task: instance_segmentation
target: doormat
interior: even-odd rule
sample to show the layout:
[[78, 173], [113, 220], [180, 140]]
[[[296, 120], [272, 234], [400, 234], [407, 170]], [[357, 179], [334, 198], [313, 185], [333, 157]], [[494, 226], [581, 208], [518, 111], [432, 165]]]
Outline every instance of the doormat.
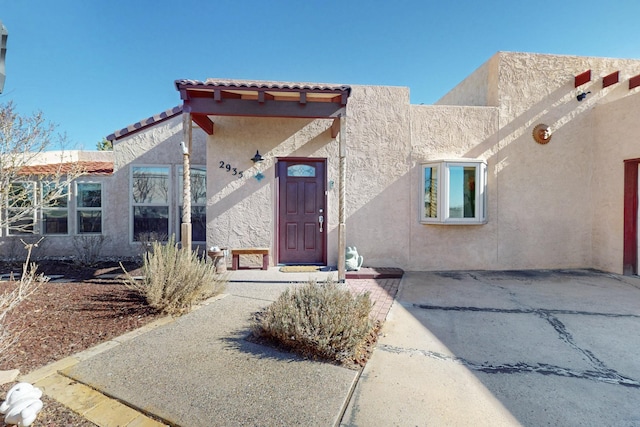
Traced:
[[318, 266], [284, 266], [280, 268], [280, 272], [314, 272], [319, 271], [320, 267]]

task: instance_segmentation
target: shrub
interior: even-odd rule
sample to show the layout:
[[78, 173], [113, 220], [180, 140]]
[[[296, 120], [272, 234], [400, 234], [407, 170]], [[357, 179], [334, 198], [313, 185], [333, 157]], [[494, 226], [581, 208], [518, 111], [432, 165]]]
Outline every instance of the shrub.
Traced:
[[172, 236], [165, 246], [157, 241], [153, 242], [150, 251], [145, 254], [142, 269], [142, 280], [135, 279], [127, 272], [126, 283], [138, 291], [143, 295], [150, 306], [166, 314], [178, 315], [189, 311], [193, 305], [207, 298], [223, 292], [227, 281], [226, 275], [220, 275], [215, 272], [215, 266], [199, 258], [196, 252], [178, 248]]
[[345, 287], [330, 281], [321, 284], [311, 281], [305, 285], [287, 290], [258, 317], [254, 330], [254, 336], [274, 342], [308, 357], [318, 358], [345, 363], [360, 359], [359, 355], [370, 336], [375, 333], [375, 325], [369, 316], [372, 305], [368, 293], [355, 296]]
[[105, 235], [79, 235], [73, 237], [73, 245], [76, 255], [77, 262], [82, 265], [87, 266], [95, 265], [99, 261], [102, 248], [107, 238]]

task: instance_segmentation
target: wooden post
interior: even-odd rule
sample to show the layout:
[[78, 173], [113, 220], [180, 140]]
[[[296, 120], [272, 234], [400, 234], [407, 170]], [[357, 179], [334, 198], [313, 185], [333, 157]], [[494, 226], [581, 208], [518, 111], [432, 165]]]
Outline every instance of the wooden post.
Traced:
[[190, 154], [192, 147], [192, 125], [191, 114], [187, 112], [183, 112], [183, 168], [183, 207], [181, 229], [181, 240], [182, 248], [187, 248], [191, 251], [192, 245], [191, 203], [190, 168]]
[[339, 212], [338, 225], [338, 281], [342, 283], [346, 281], [346, 229], [345, 224], [346, 200], [346, 117], [343, 113], [340, 117], [339, 148], [339, 204], [338, 208]]

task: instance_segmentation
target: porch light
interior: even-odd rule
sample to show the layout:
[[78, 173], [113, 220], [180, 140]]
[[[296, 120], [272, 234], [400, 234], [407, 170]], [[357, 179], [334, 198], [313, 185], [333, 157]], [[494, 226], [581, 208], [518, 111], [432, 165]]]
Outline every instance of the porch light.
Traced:
[[253, 158], [250, 159], [255, 163], [259, 163], [264, 161], [264, 160], [263, 156], [259, 153], [259, 150], [257, 150], [256, 153]]

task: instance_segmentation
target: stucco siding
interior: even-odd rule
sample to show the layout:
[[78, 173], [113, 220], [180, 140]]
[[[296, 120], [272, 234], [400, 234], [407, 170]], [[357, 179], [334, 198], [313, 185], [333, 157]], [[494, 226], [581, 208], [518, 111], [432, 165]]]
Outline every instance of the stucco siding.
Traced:
[[[408, 252], [411, 209], [411, 199], [410, 188], [411, 182], [410, 167], [411, 143], [410, 135], [409, 88], [391, 87], [374, 87], [354, 86], [348, 105], [347, 116], [347, 154], [346, 203], [347, 219], [346, 228], [347, 246], [356, 246], [368, 266], [405, 266], [408, 259]], [[336, 247], [332, 247], [333, 259], [337, 261]]]
[[[421, 106], [411, 106], [412, 157], [412, 167], [410, 192], [412, 196], [410, 225], [411, 229], [410, 260], [406, 268], [414, 270], [482, 269], [497, 267], [497, 226], [496, 207], [497, 199], [495, 167], [496, 169], [495, 150], [497, 143], [497, 109], [489, 107]], [[442, 159], [465, 159], [486, 160], [488, 175], [487, 190], [487, 223], [479, 225], [446, 225], [420, 224], [419, 207], [422, 199], [421, 195], [422, 163]]]
[[434, 105], [484, 106], [497, 106], [498, 82], [498, 71], [499, 53], [482, 65], [455, 87], [438, 100]]
[[624, 181], [624, 160], [640, 158], [640, 122], [636, 119], [640, 106], [640, 96], [636, 90], [632, 95], [612, 102], [599, 104], [594, 109], [594, 137], [597, 142], [594, 148], [594, 160], [592, 185], [593, 195], [593, 264], [596, 269], [621, 273], [623, 268], [622, 262], [623, 253]]
[[[624, 160], [640, 158], [640, 122], [635, 118], [640, 108], [640, 88], [629, 90], [629, 79], [640, 74], [640, 60], [498, 52], [434, 105], [409, 105], [409, 87], [352, 86], [346, 109], [346, 145], [346, 245], [357, 247], [367, 266], [399, 267], [414, 270], [595, 268], [623, 273]], [[278, 263], [278, 192], [277, 161], [284, 159], [326, 159], [326, 211], [324, 224], [328, 265], [338, 265], [339, 169], [339, 141], [332, 136], [332, 119], [310, 119], [213, 116], [214, 134], [208, 135], [194, 125], [191, 165], [207, 167], [207, 220], [206, 245], [230, 248], [258, 246], [271, 248], [271, 265]], [[131, 166], [163, 165], [170, 168], [170, 234], [179, 230], [179, 189], [177, 173], [182, 164], [183, 117], [174, 108], [176, 116], [121, 135], [114, 141], [114, 175], [89, 179], [103, 182], [104, 256], [132, 256], [140, 252], [140, 245], [132, 241]], [[444, 160], [466, 159], [487, 161], [486, 223], [471, 225], [421, 224], [422, 163]], [[47, 237], [47, 244], [57, 253], [70, 252], [72, 235]], [[550, 126], [552, 137], [546, 144], [536, 143], [531, 132], [538, 123]], [[591, 80], [575, 88], [575, 76], [591, 69]], [[620, 81], [604, 88], [602, 78], [618, 71]], [[255, 164], [250, 160], [258, 149], [265, 161]], [[581, 101], [576, 98], [580, 92], [589, 92]]]
[[[327, 210], [326, 221], [328, 264], [337, 265], [339, 166], [338, 141], [330, 136], [331, 120], [262, 118], [215, 117], [215, 134], [208, 139], [207, 152], [210, 179], [208, 183], [209, 201], [207, 209], [208, 221], [208, 244], [229, 247], [267, 246], [275, 253], [277, 238], [277, 183], [275, 170], [277, 158], [294, 157], [327, 158]], [[356, 247], [366, 258], [369, 265], [402, 265], [407, 254], [400, 249], [407, 244], [407, 220], [410, 195], [399, 187], [406, 186], [407, 162], [410, 154], [408, 106], [408, 89], [402, 88], [354, 86], [347, 110], [346, 143], [347, 153], [346, 204], [346, 223], [347, 245]], [[243, 177], [239, 178], [219, 167], [221, 161], [243, 170]], [[255, 165], [249, 160], [257, 149], [265, 157], [264, 162]], [[255, 177], [259, 171], [265, 177], [259, 182]]]
[[[177, 234], [179, 221], [177, 204], [181, 188], [177, 188], [175, 177], [179, 168], [182, 164], [182, 152], [179, 141], [183, 141], [182, 116], [178, 115], [144, 130], [115, 141], [113, 148], [114, 152], [114, 172], [108, 184], [110, 189], [105, 192], [104, 225], [104, 234], [109, 236], [104, 248], [105, 255], [118, 256], [134, 256], [139, 254], [141, 250], [140, 244], [133, 241], [132, 231], [131, 170], [132, 165], [144, 166], [161, 165], [170, 167], [170, 183], [169, 234]], [[205, 134], [198, 128], [194, 126], [190, 160], [192, 165], [206, 166], [205, 147]]]

